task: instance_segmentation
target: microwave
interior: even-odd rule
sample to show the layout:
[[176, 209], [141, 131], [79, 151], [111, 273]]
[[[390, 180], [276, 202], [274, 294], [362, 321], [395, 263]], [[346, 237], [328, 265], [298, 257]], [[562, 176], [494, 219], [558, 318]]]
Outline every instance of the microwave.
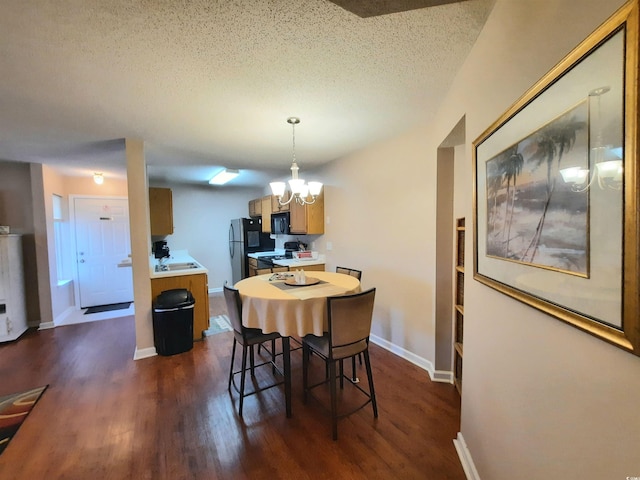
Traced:
[[290, 234], [290, 212], [283, 212], [281, 213], [276, 213], [271, 215], [271, 234]]

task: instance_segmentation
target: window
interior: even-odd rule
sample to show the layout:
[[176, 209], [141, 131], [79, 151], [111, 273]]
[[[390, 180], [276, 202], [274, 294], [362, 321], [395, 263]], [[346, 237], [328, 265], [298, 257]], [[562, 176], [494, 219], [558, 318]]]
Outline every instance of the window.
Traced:
[[69, 270], [69, 257], [68, 250], [64, 246], [69, 244], [68, 239], [68, 223], [64, 221], [62, 198], [61, 196], [54, 194], [52, 197], [54, 227], [54, 237], [56, 261], [57, 273], [57, 282], [60, 284], [68, 281], [71, 277]]

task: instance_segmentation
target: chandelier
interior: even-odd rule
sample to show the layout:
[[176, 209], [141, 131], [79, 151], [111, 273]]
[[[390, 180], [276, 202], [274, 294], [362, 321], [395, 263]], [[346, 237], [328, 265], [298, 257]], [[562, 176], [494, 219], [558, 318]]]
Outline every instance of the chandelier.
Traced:
[[605, 145], [603, 141], [601, 110], [601, 96], [610, 91], [610, 86], [603, 86], [589, 92], [589, 108], [591, 108], [592, 99], [596, 97], [595, 118], [597, 128], [595, 134], [595, 145], [590, 149], [589, 162], [593, 165], [591, 169], [575, 166], [561, 169], [560, 173], [565, 183], [569, 185], [573, 192], [584, 192], [595, 183], [602, 189], [621, 190], [623, 175], [622, 147], [615, 148], [611, 145]]
[[[295, 125], [300, 124], [300, 119], [296, 117], [289, 117], [286, 122], [292, 125], [293, 151], [293, 158], [291, 168], [291, 179], [288, 181], [291, 192], [289, 199], [285, 201], [282, 200], [285, 194], [286, 186], [285, 182], [271, 182], [270, 185], [272, 192], [278, 199], [279, 205], [287, 205], [294, 199], [299, 205], [313, 204], [320, 193], [322, 188], [322, 182], [311, 181], [307, 184], [304, 180], [298, 177], [299, 168], [296, 162], [295, 149]], [[307, 200], [310, 195], [312, 200]]]

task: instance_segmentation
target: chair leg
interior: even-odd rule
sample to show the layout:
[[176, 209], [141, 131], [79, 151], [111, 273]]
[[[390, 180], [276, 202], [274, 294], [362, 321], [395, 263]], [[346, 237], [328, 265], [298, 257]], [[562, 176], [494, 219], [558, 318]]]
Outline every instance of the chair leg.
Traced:
[[307, 345], [303, 344], [302, 360], [303, 378], [303, 403], [307, 403], [308, 387], [308, 368], [309, 364], [310, 350]]
[[378, 415], [377, 405], [372, 374], [368, 349], [363, 352], [364, 353], [364, 357], [367, 374], [372, 405], [375, 419]]
[[343, 389], [344, 387], [344, 361], [342, 358], [339, 362], [339, 376], [340, 388]]
[[276, 373], [275, 361], [276, 355], [276, 343], [275, 339], [271, 339], [271, 354], [272, 370], [272, 374], [275, 375]]
[[[356, 375], [356, 361], [355, 357], [356, 356], [352, 357], [352, 383], [359, 383], [359, 380]], [[361, 359], [362, 358], [361, 353], [359, 355]]]
[[250, 345], [252, 346], [248, 347], [250, 350], [250, 363], [251, 375], [252, 377], [255, 376], [255, 370], [254, 372], [255, 366], [254, 346], [255, 345]]
[[228, 389], [230, 392], [233, 379], [233, 372], [235, 355], [236, 349], [237, 341], [234, 337], [233, 343], [231, 359], [230, 363], [229, 376], [228, 385]]
[[336, 361], [329, 361], [329, 376], [330, 388], [331, 408], [332, 430], [332, 436], [333, 440], [337, 440], [337, 402], [336, 379]]
[[286, 417], [290, 418], [292, 414], [291, 411], [291, 376], [290, 353], [290, 341], [289, 337], [282, 337], [283, 356], [284, 372], [285, 393], [286, 411]]
[[240, 393], [239, 408], [239, 416], [242, 417], [244, 395], [245, 379], [246, 375], [247, 351], [248, 348], [253, 352], [252, 347], [248, 347], [246, 345], [243, 345], [242, 362]]

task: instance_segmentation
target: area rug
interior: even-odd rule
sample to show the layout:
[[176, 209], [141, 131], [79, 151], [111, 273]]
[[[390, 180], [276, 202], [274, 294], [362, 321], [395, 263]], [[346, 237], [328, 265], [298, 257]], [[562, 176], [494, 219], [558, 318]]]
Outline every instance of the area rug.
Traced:
[[87, 308], [84, 314], [91, 314], [109, 311], [124, 309], [128, 309], [132, 302], [124, 302], [122, 303], [111, 304], [105, 305], [95, 306]]
[[227, 315], [219, 315], [210, 318], [210, 328], [204, 331], [204, 336], [209, 336], [228, 331], [232, 331]]
[[8, 444], [30, 412], [48, 385], [23, 392], [0, 397], [0, 455]]

